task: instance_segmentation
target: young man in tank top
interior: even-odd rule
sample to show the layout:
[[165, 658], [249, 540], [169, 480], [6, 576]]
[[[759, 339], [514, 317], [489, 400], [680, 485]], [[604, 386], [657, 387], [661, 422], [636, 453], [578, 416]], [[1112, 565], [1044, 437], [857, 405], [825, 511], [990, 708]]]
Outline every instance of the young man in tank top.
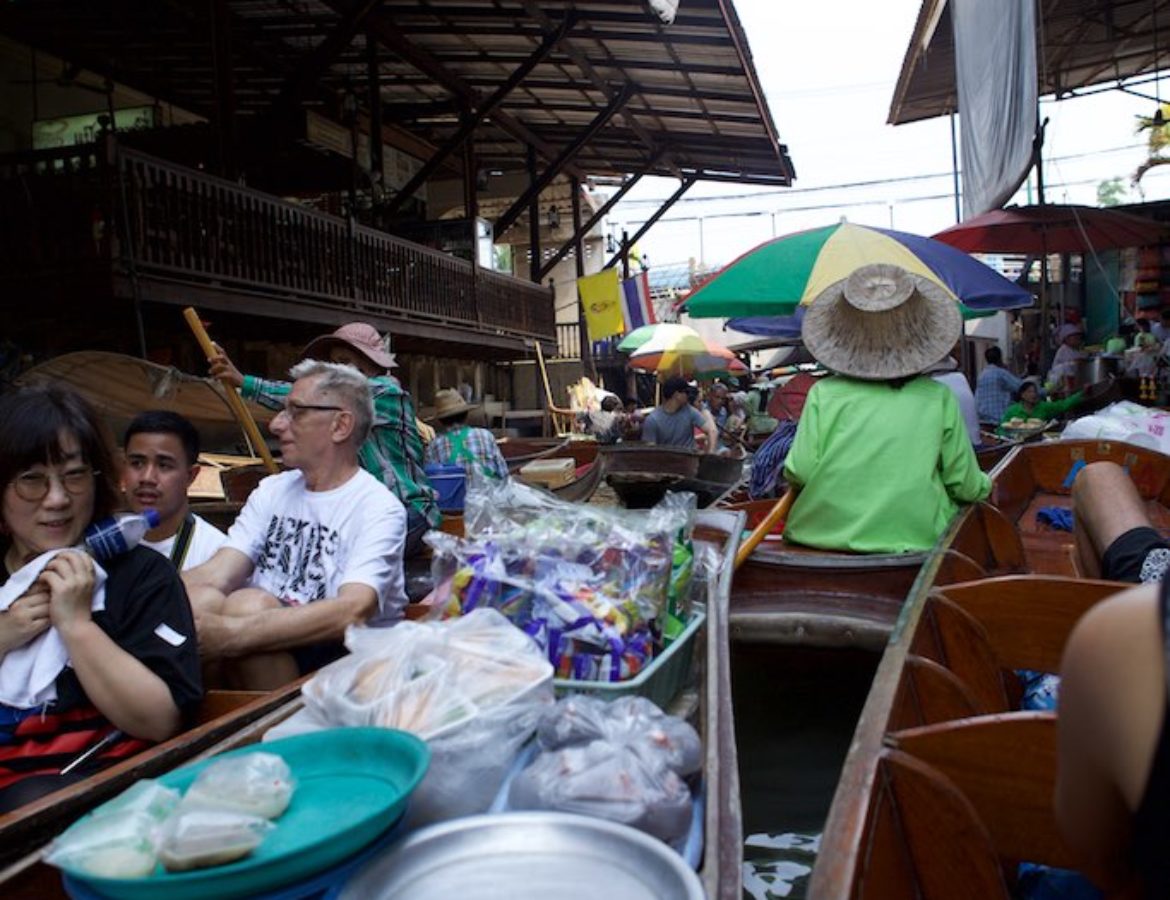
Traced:
[[123, 444], [125, 463], [122, 478], [122, 489], [131, 508], [136, 512], [153, 507], [160, 515], [160, 525], [146, 534], [143, 544], [168, 557], [179, 571], [190, 569], [210, 559], [227, 538], [224, 534], [208, 522], [190, 511], [187, 492], [198, 474], [199, 436], [193, 425], [182, 416], [168, 411], [154, 410], [141, 413], [132, 421], [125, 434]]

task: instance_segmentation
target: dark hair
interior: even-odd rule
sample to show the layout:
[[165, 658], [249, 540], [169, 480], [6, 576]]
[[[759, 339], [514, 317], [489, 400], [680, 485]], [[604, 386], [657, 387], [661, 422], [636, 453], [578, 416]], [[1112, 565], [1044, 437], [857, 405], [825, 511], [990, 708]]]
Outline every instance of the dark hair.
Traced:
[[631, 396], [626, 396], [623, 401], [623, 406], [627, 406], [633, 404], [636, 408], [639, 404], [638, 398]]
[[132, 437], [138, 434], [170, 434], [178, 438], [184, 449], [188, 466], [196, 464], [200, 451], [200, 441], [198, 432], [189, 420], [177, 413], [164, 410], [148, 410], [137, 415], [131, 422], [125, 432], [122, 447], [126, 449]]
[[1137, 320], [1137, 324], [1138, 330], [1145, 333], [1149, 333], [1151, 330], [1152, 324], [1151, 320], [1144, 318]]
[[119, 504], [117, 485], [119, 476], [106, 430], [90, 405], [77, 393], [59, 386], [31, 386], [16, 389], [0, 397], [0, 485], [6, 488], [23, 471], [36, 464], [60, 464], [65, 460], [60, 438], [63, 431], [71, 432], [78, 440], [83, 460], [96, 471], [93, 519], [97, 520], [112, 514]]
[[985, 360], [988, 364], [997, 365], [1001, 365], [1003, 360], [1002, 350], [999, 346], [993, 345], [987, 348], [984, 353]]
[[470, 410], [462, 410], [464, 411], [443, 417], [440, 421], [444, 426], [457, 425], [463, 424], [467, 421]]
[[680, 376], [671, 376], [663, 383], [662, 395], [664, 399], [668, 399], [680, 392], [688, 392], [688, 384], [686, 379]]
[[1018, 401], [1022, 400], [1025, 390], [1030, 387], [1039, 391], [1039, 384], [1035, 381], [1030, 379], [1026, 379], [1021, 382], [1020, 386], [1014, 395], [1014, 399]]

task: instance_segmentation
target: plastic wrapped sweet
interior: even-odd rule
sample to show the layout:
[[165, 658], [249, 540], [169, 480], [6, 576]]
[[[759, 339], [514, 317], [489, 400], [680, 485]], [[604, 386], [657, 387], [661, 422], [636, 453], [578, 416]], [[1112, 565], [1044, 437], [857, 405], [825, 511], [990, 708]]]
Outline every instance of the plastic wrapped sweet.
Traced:
[[595, 741], [589, 744], [543, 753], [511, 783], [508, 800], [510, 809], [561, 811], [599, 817], [631, 826], [669, 842], [677, 842], [687, 834], [691, 816], [691, 795], [686, 785], [678, 775], [664, 766], [655, 767], [631, 749], [606, 741]]
[[180, 811], [167, 820], [158, 836], [158, 857], [167, 870], [173, 872], [223, 865], [248, 856], [261, 844], [266, 834], [274, 828], [273, 824], [263, 817], [222, 809], [191, 809]]
[[138, 782], [95, 810], [95, 815], [105, 815], [124, 812], [140, 812], [160, 823], [168, 817], [179, 804], [181, 796], [178, 791], [167, 787], [152, 779], [146, 779]]
[[620, 698], [611, 702], [588, 696], [570, 696], [561, 700], [541, 717], [537, 732], [538, 742], [543, 750], [554, 750], [570, 746], [577, 746], [597, 740], [605, 740], [631, 749], [653, 766], [663, 765], [681, 776], [688, 776], [702, 770], [702, 747], [699, 735], [691, 725], [680, 718], [666, 714], [650, 700], [637, 696]]
[[80, 820], [54, 840], [46, 856], [46, 862], [70, 871], [103, 878], [134, 879], [143, 878], [153, 873], [157, 865], [154, 836], [159, 821], [141, 810], [125, 809], [102, 815], [93, 815]]
[[289, 806], [295, 787], [295, 780], [287, 763], [279, 756], [262, 751], [220, 759], [210, 764], [197, 776], [182, 800], [181, 810], [207, 809], [233, 811], [267, 819], [277, 819]]

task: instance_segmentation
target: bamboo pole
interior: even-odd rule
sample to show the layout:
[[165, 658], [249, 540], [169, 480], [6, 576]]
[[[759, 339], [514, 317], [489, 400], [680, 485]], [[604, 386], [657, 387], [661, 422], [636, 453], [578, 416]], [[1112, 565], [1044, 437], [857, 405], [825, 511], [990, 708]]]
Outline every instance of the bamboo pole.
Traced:
[[[279, 470], [253, 417], [234, 387], [225, 379], [220, 380], [225, 391], [228, 403], [242, 428], [269, 472], [274, 473]], [[186, 307], [183, 312], [184, 317], [205, 355], [209, 361], [218, 354], [194, 307]]]
[[758, 545], [787, 514], [796, 496], [796, 490], [790, 487], [777, 501], [773, 507], [761, 522], [741, 544], [737, 553], [735, 561], [736, 569], [747, 560]]

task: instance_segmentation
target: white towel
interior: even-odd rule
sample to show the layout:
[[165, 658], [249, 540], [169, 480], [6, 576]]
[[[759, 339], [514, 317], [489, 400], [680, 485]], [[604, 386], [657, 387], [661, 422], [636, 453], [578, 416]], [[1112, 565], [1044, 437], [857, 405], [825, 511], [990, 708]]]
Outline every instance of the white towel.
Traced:
[[[9, 651], [0, 661], [0, 703], [19, 709], [32, 709], [45, 706], [56, 700], [56, 678], [70, 662], [67, 649], [55, 627], [50, 627], [27, 644]], [[26, 593], [48, 563], [62, 551], [58, 549], [41, 554], [12, 575], [0, 589], [0, 611], [5, 611], [20, 597]], [[106, 572], [94, 561], [95, 587], [91, 609], [95, 611], [104, 610]]]

